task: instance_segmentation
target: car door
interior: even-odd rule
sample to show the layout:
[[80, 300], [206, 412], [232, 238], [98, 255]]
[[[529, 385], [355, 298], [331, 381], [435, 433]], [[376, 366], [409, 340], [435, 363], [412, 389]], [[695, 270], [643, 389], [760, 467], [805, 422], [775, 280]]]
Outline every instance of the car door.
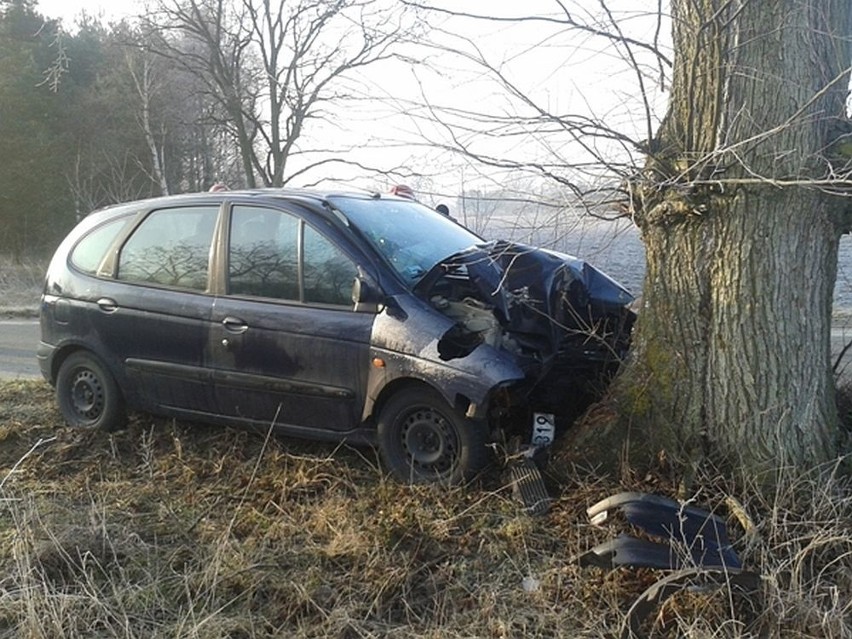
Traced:
[[230, 213], [226, 275], [226, 294], [216, 298], [213, 309], [213, 327], [217, 338], [210, 343], [219, 407], [224, 415], [254, 424], [287, 426], [294, 430], [345, 432], [359, 423], [363, 408], [369, 361], [369, 345], [374, 315], [355, 311], [351, 297], [357, 266], [342, 248], [295, 213], [252, 205], [235, 205]]
[[213, 204], [162, 208], [149, 213], [128, 236], [118, 251], [113, 278], [101, 281], [97, 299], [92, 303], [91, 324], [106, 353], [117, 363], [125, 380], [122, 386], [139, 404], [193, 413], [215, 413], [216, 405], [209, 370], [203, 365], [214, 296], [208, 292], [210, 254], [220, 206]]

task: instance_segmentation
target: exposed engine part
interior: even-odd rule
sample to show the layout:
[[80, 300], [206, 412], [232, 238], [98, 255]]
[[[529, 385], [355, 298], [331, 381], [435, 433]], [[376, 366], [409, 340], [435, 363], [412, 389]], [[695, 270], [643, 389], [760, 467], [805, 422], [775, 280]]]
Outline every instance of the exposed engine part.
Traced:
[[433, 305], [444, 314], [464, 326], [467, 331], [481, 335], [482, 342], [499, 348], [502, 335], [502, 330], [491, 308], [474, 298], [468, 297], [460, 301], [451, 301], [438, 295], [432, 301]]
[[480, 344], [485, 344], [514, 353], [520, 352], [517, 343], [507, 335], [494, 313], [493, 307], [472, 297], [466, 297], [460, 301], [450, 300], [443, 296], [434, 296], [431, 300], [434, 307], [456, 322], [457, 326], [446, 333], [441, 341], [447, 347], [451, 341], [455, 348], [443, 348], [439, 345], [442, 356], [447, 355], [446, 359], [465, 356]]

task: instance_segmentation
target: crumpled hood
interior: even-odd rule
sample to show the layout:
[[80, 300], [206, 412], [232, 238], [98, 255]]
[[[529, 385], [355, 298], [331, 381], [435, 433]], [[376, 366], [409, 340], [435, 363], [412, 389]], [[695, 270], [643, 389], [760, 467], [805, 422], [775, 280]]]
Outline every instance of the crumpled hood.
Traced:
[[415, 288], [415, 294], [430, 300], [434, 292], [442, 288], [441, 281], [465, 279], [477, 300], [492, 307], [500, 324], [514, 336], [525, 336], [540, 351], [554, 352], [569, 333], [589, 332], [599, 316], [620, 312], [635, 299], [626, 289], [604, 273], [584, 261], [574, 257], [517, 243], [498, 241], [474, 247], [451, 256], [437, 264], [422, 278]]

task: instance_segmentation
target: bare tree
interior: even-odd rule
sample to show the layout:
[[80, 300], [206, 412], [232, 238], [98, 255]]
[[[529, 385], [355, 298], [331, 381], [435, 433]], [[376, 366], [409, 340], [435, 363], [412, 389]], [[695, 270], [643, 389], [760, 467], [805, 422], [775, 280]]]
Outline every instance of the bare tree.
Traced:
[[[182, 132], [186, 127], [180, 113], [174, 107], [185, 99], [180, 73], [165, 66], [161, 58], [152, 56], [143, 45], [149, 42], [148, 35], [126, 23], [115, 25], [108, 31], [92, 21], [72, 41], [81, 53], [71, 61], [76, 64], [78, 58], [92, 65], [92, 69], [80, 68], [79, 73], [86, 83], [84, 91], [73, 83], [60, 88], [68, 92], [67, 107], [74, 125], [72, 131], [77, 155], [64, 171], [72, 191], [77, 215], [83, 215], [95, 208], [116, 202], [169, 193], [171, 182], [180, 185], [183, 179], [179, 173], [186, 150], [179, 147], [179, 141], [188, 137]], [[70, 71], [78, 71], [78, 66], [71, 65]]]
[[232, 181], [243, 173], [234, 169], [236, 155], [233, 143], [220, 124], [228, 119], [218, 102], [210, 97], [199, 78], [182, 67], [170, 64], [170, 60], [154, 52], [169, 48], [160, 32], [147, 30], [142, 26], [132, 30], [124, 36], [124, 55], [128, 75], [136, 96], [137, 120], [149, 151], [151, 180], [158, 184], [161, 193], [205, 190], [214, 183], [221, 180]]
[[220, 125], [226, 127], [239, 149], [247, 186], [280, 186], [322, 164], [342, 160], [324, 154], [320, 157], [312, 156], [310, 149], [299, 145], [311, 123], [329, 121], [331, 105], [338, 106], [352, 96], [345, 81], [356, 72], [393, 57], [394, 46], [405, 32], [400, 11], [387, 8], [376, 0], [300, 0], [293, 2], [262, 0], [242, 0], [233, 3], [222, 0], [158, 0], [147, 18], [150, 27], [164, 35], [158, 52], [203, 81], [204, 90], [219, 106]]
[[[557, 188], [573, 204], [596, 216], [615, 217], [604, 206], [624, 198], [622, 182], [634, 174], [646, 155], [647, 143], [658, 125], [664, 105], [659, 88], [666, 83], [671, 67], [670, 43], [662, 35], [666, 18], [655, 3], [620, 3], [629, 6], [618, 13], [609, 9], [606, 3], [588, 3], [553, 0], [553, 12], [531, 16], [524, 7], [513, 6], [510, 15], [483, 14], [439, 8], [412, 0], [404, 0], [407, 5], [425, 13], [452, 18], [433, 28], [431, 46], [434, 60], [419, 67], [421, 75], [431, 66], [452, 64], [447, 59], [458, 58], [469, 83], [482, 83], [483, 74], [495, 91], [488, 99], [447, 101], [430, 93], [431, 82], [422, 79], [419, 99], [399, 100], [402, 110], [418, 121], [417, 132], [426, 132], [426, 144], [462, 155], [494, 173], [532, 175]], [[584, 51], [583, 64], [576, 71], [577, 81], [567, 72], [570, 83], [548, 87], [549, 73], [560, 73], [559, 51]], [[583, 84], [589, 78], [588, 67], [619, 71], [604, 92], [600, 84], [593, 91]], [[515, 31], [503, 31], [511, 27], [525, 28], [528, 40], [509, 49]], [[559, 90], [572, 90], [576, 99], [561, 98]], [[529, 78], [531, 70], [542, 78], [537, 84]], [[490, 38], [500, 43], [497, 47], [484, 42]], [[628, 30], [627, 21], [640, 25]]]
[[633, 424], [643, 424], [655, 445], [693, 455], [720, 454], [754, 471], [788, 464], [805, 468], [834, 458], [841, 449], [829, 353], [832, 300], [840, 232], [848, 230], [847, 203], [839, 194], [850, 186], [848, 173], [831, 149], [849, 129], [845, 109], [852, 49], [852, 12], [847, 1], [696, 2], [673, 1], [675, 64], [669, 111], [651, 145], [651, 154], [643, 172], [633, 181], [635, 217], [644, 235], [648, 264], [643, 311], [633, 358], [618, 391]]
[[[839, 235], [849, 229], [847, 194], [851, 185], [848, 162], [836, 150], [849, 129], [845, 108], [849, 76], [852, 10], [842, 0], [671, 0], [674, 60], [668, 111], [661, 122], [655, 116], [653, 81], [668, 78], [669, 57], [661, 44], [667, 19], [661, 2], [646, 2], [651, 39], [639, 39], [627, 32], [627, 24], [602, 0], [594, 13], [579, 3], [555, 0], [550, 16], [506, 17], [550, 27], [542, 43], [561, 37], [603, 39], [631, 68], [642, 116], [625, 127], [589, 111], [558, 112], [532, 98], [501, 60], [494, 61], [472, 41], [454, 49], [501, 85], [515, 107], [496, 116], [477, 109], [440, 108], [431, 102], [421, 107], [421, 115], [444, 128], [443, 145], [491, 166], [525, 169], [571, 188], [579, 197], [588, 197], [588, 176], [609, 177], [610, 196], [628, 190], [623, 213], [631, 215], [641, 230], [648, 258], [643, 303], [632, 355], [612, 393], [613, 416], [606, 427], [580, 429], [574, 443], [585, 454], [616, 461], [626, 441], [637, 456], [662, 449], [681, 459], [719, 457], [753, 473], [787, 464], [804, 467], [834, 459], [846, 443], [838, 426], [829, 349], [831, 311]], [[513, 139], [528, 135], [541, 142], [538, 157], [482, 151], [481, 133]], [[454, 17], [493, 23], [496, 17], [453, 12]]]
[[170, 191], [164, 167], [163, 140], [165, 136], [163, 132], [155, 131], [152, 114], [152, 98], [157, 89], [159, 79], [156, 67], [150, 55], [128, 48], [125, 52], [125, 62], [139, 101], [139, 112], [137, 117], [139, 125], [142, 130], [150, 156], [152, 179], [159, 187], [162, 195], [167, 195]]

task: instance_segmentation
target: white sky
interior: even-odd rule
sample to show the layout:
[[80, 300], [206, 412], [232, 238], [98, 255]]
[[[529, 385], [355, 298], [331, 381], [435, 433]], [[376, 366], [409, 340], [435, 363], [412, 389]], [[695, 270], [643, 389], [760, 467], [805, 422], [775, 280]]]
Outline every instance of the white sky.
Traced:
[[75, 19], [84, 11], [93, 16], [103, 15], [106, 19], [119, 19], [138, 12], [139, 4], [136, 0], [37, 0], [37, 10], [45, 16], [51, 18], [60, 18], [66, 27], [71, 27]]

